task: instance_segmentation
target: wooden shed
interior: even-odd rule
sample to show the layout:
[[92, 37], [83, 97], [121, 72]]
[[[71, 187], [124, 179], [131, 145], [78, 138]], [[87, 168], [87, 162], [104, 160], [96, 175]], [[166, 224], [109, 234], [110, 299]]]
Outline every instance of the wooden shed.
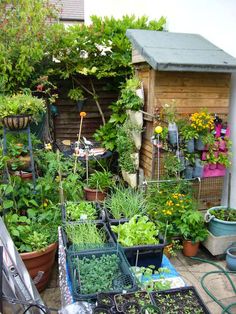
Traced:
[[[174, 98], [177, 112], [182, 115], [191, 114], [202, 108], [207, 108], [209, 112], [218, 114], [226, 121], [228, 112], [231, 72], [236, 71], [236, 59], [226, 53], [221, 49], [217, 47], [201, 36], [196, 34], [175, 33], [143, 30], [127, 30], [126, 34], [133, 46], [132, 55], [132, 61], [135, 67], [136, 73], [143, 83], [145, 95], [145, 100], [144, 111], [153, 115], [166, 103], [170, 103]], [[140, 166], [143, 170], [144, 174], [147, 179], [156, 179], [157, 174], [156, 172], [157, 164], [156, 149], [152, 144], [150, 139], [153, 134], [154, 126], [154, 121], [150, 116], [144, 115], [144, 124], [145, 130], [143, 134], [142, 148], [140, 154]], [[214, 191], [207, 192], [208, 195], [214, 193], [214, 197], [219, 200], [221, 196], [221, 192], [223, 177], [214, 178]], [[213, 178], [206, 178], [202, 181], [202, 185], [211, 186]]]

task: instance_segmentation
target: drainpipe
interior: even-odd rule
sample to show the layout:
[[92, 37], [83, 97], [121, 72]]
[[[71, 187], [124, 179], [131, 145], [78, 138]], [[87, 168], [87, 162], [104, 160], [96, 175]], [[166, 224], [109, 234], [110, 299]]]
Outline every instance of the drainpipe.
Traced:
[[[232, 161], [230, 169], [228, 170], [226, 175], [224, 179], [224, 184], [222, 198], [222, 205], [225, 206], [229, 206], [233, 208], [236, 208], [236, 190], [235, 192], [236, 184], [236, 73], [232, 73], [231, 78], [230, 94], [229, 105], [229, 116], [228, 121], [230, 128], [230, 136], [232, 143]], [[231, 174], [231, 182], [230, 185], [228, 181], [229, 179], [229, 171]], [[230, 196], [229, 199], [229, 203], [231, 204], [228, 204], [228, 196]], [[230, 190], [228, 193], [229, 185], [230, 186]]]

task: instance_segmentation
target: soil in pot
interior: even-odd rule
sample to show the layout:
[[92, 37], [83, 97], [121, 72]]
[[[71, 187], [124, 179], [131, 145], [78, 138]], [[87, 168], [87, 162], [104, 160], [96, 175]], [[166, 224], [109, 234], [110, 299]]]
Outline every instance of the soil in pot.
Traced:
[[98, 293], [97, 300], [98, 305], [103, 306], [112, 307], [114, 305], [114, 301], [112, 297], [107, 294], [103, 293], [100, 293], [99, 295]]
[[199, 242], [194, 243], [190, 240], [183, 240], [183, 253], [185, 256], [192, 257], [197, 255], [198, 250], [199, 246]]
[[54, 243], [50, 245], [43, 251], [37, 251], [26, 253], [21, 253], [20, 255], [31, 277], [35, 282], [37, 288], [39, 292], [43, 291], [46, 287], [50, 278], [51, 273], [53, 264], [54, 264], [55, 259], [55, 255], [57, 248], [57, 243]]

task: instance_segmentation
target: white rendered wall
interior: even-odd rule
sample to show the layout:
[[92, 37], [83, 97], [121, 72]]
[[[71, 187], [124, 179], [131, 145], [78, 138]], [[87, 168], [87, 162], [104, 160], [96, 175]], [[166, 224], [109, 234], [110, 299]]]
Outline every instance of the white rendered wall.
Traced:
[[230, 54], [236, 57], [236, 42], [235, 38], [236, 24], [236, 0], [85, 0], [85, 23], [89, 23], [91, 15], [121, 17], [126, 14], [140, 16], [145, 15], [149, 17], [150, 19], [159, 18], [163, 15], [167, 18], [167, 28], [169, 31], [176, 32], [197, 33], [201, 35]]

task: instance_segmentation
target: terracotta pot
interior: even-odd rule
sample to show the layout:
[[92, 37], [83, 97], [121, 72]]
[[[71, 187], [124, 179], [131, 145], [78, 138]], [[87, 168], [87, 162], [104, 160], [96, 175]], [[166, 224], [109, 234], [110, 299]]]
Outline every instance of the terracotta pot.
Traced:
[[[43, 291], [46, 287], [50, 278], [51, 273], [53, 264], [54, 264], [55, 259], [55, 255], [57, 248], [57, 243], [53, 243], [46, 248], [46, 250], [42, 251], [35, 251], [27, 253], [21, 253], [20, 255], [32, 279], [36, 281], [36, 286], [39, 292]], [[43, 272], [42, 277], [40, 277], [41, 272]], [[39, 276], [38, 280], [36, 280], [37, 275]]]
[[183, 253], [184, 255], [189, 257], [196, 256], [196, 255], [198, 251], [199, 246], [199, 242], [194, 243], [190, 240], [183, 240]]
[[31, 172], [27, 172], [17, 171], [13, 173], [15, 174], [13, 175], [21, 177], [21, 179], [25, 181], [29, 181], [32, 180], [33, 175], [32, 174]]
[[106, 192], [105, 191], [101, 191], [96, 189], [91, 189], [87, 187], [84, 187], [85, 196], [86, 200], [91, 201], [102, 201], [104, 200], [106, 196]]
[[26, 129], [32, 120], [32, 116], [30, 115], [14, 115], [10, 116], [4, 117], [2, 121], [4, 126], [8, 129], [13, 130], [19, 130]]

